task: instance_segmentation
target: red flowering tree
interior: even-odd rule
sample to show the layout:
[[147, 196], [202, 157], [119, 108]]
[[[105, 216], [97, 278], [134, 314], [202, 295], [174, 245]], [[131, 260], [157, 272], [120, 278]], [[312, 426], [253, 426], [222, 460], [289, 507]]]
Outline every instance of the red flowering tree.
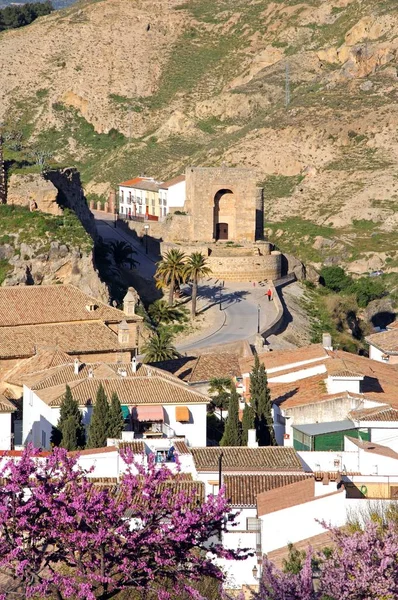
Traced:
[[[195, 493], [177, 492], [168, 484], [174, 475], [165, 467], [158, 468], [151, 460], [146, 468], [134, 463], [132, 455], [126, 451], [123, 457], [130, 467], [115, 489], [95, 485], [79, 465], [77, 456], [69, 457], [64, 449], [56, 447], [50, 455], [39, 457], [37, 451], [30, 447], [24, 451], [20, 462], [8, 458], [0, 470], [3, 484], [0, 488], [0, 547], [1, 599], [33, 597], [82, 600], [108, 600], [124, 590], [151, 591], [172, 584], [176, 593], [183, 589], [194, 598], [200, 597], [187, 583], [207, 576], [222, 581], [224, 573], [212, 562], [213, 557], [244, 558], [245, 552], [235, 553], [224, 549], [219, 542], [220, 534], [233, 519], [223, 495], [211, 496], [205, 501], [197, 503]], [[169, 598], [167, 592], [160, 590], [157, 597], [162, 600]]]

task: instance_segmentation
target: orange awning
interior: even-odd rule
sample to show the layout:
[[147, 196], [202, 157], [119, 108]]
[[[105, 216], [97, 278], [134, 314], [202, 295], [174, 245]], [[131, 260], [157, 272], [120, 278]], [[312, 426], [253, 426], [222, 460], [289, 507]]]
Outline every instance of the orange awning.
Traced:
[[176, 421], [181, 422], [189, 422], [190, 420], [190, 416], [188, 407], [184, 406], [177, 406], [176, 409]]
[[136, 415], [136, 419], [141, 422], [153, 422], [157, 421], [162, 422], [164, 421], [163, 408], [162, 406], [137, 406], [135, 410]]

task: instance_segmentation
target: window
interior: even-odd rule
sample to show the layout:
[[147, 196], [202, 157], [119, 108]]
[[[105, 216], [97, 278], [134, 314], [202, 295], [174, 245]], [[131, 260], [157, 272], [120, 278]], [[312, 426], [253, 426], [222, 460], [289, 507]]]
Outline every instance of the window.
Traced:
[[46, 433], [47, 432], [43, 431], [41, 433], [41, 444], [42, 448], [46, 448]]
[[246, 525], [247, 531], [260, 531], [261, 527], [261, 520], [254, 517], [248, 517], [246, 521]]
[[122, 189], [120, 193], [121, 200], [122, 204], [124, 201], [124, 192]]

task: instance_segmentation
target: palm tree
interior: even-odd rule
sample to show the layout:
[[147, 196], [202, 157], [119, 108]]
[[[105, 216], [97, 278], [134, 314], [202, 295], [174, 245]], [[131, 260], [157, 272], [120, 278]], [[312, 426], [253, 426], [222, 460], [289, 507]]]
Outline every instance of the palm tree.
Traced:
[[155, 327], [161, 324], [167, 324], [171, 323], [175, 321], [188, 321], [186, 314], [187, 313], [186, 309], [181, 307], [175, 306], [170, 306], [165, 300], [159, 299], [161, 300], [157, 300], [151, 304], [148, 310], [149, 315]]
[[157, 263], [157, 269], [155, 277], [156, 281], [156, 286], [159, 288], [169, 286], [169, 297], [168, 302], [170, 306], [173, 304], [173, 300], [175, 287], [185, 280], [184, 272], [185, 262], [185, 254], [181, 251], [177, 249], [172, 249], [167, 252], [159, 263]]
[[174, 336], [170, 331], [163, 327], [161, 327], [156, 332], [148, 341], [143, 348], [144, 358], [144, 363], [156, 362], [178, 358], [179, 355], [173, 343]]
[[138, 262], [134, 260], [131, 256], [132, 254], [136, 254], [136, 252], [131, 245], [123, 241], [112, 241], [109, 245], [110, 249], [110, 253], [112, 254], [114, 261], [117, 266], [121, 266], [126, 262], [130, 264], [131, 268], [137, 266]]
[[196, 309], [198, 285], [198, 280], [203, 277], [207, 276], [211, 273], [211, 269], [207, 265], [205, 256], [199, 252], [193, 252], [188, 258], [185, 266], [184, 271], [185, 278], [191, 280], [193, 284], [192, 289], [192, 300], [191, 313], [193, 319], [196, 315]]
[[223, 419], [223, 412], [228, 406], [230, 400], [232, 384], [232, 379], [227, 377], [217, 377], [210, 379], [208, 391], [212, 401], [211, 404], [220, 410], [221, 422]]

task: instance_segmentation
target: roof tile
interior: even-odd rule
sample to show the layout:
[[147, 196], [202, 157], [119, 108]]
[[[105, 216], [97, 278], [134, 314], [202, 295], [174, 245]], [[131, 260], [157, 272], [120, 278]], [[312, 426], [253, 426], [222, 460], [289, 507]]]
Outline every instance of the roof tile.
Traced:
[[219, 458], [222, 452], [222, 468], [223, 472], [228, 471], [232, 472], [247, 471], [282, 471], [302, 472], [302, 466], [296, 451], [291, 447], [260, 447], [256, 448], [242, 447], [217, 447], [195, 448], [191, 449], [196, 469], [200, 471], [218, 472], [219, 466]]
[[305, 479], [312, 478], [312, 474], [302, 474], [257, 474], [225, 475], [223, 480], [226, 490], [226, 496], [234, 506], [256, 506], [258, 494], [267, 491], [285, 486]]

